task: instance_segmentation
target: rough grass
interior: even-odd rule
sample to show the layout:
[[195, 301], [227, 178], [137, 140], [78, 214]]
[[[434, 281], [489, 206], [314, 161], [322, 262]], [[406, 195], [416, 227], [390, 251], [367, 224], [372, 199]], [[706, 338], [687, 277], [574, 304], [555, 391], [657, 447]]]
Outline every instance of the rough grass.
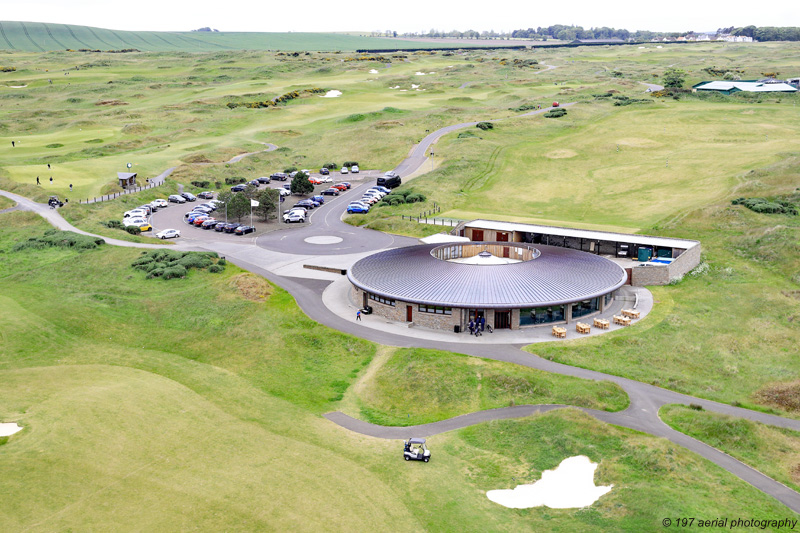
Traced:
[[368, 372], [369, 378], [358, 387], [359, 418], [381, 425], [412, 425], [428, 423], [475, 411], [516, 405], [561, 403], [614, 411], [624, 409], [628, 404], [627, 396], [619, 387], [608, 382], [593, 382], [555, 375], [511, 364], [424, 349], [396, 349], [387, 357], [374, 361], [378, 366]]
[[668, 405], [661, 408], [659, 415], [665, 422], [675, 429], [725, 452], [795, 490], [800, 490], [800, 432], [779, 428], [716, 413], [695, 411], [681, 405]]

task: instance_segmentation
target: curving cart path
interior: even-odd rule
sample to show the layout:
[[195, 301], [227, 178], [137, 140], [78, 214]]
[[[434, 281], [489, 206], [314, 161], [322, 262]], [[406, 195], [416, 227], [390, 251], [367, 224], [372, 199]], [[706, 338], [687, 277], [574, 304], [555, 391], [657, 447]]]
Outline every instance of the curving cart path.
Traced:
[[[665, 404], [698, 404], [707, 410], [784, 428], [800, 431], [800, 420], [753, 411], [674, 392], [630, 379], [553, 362], [523, 351], [523, 346], [504, 344], [459, 344], [458, 351], [469, 355], [502, 361], [550, 372], [591, 380], [606, 380], [616, 383], [628, 394], [630, 401], [628, 408], [619, 412], [607, 412], [584, 408], [578, 408], [601, 421], [661, 437], [698, 454], [776, 499], [800, 514], [800, 494], [792, 489], [718, 450], [671, 428], [659, 418], [658, 411]], [[216, 251], [240, 267], [263, 276], [292, 294], [303, 311], [313, 320], [340, 331], [384, 345], [429, 348], [450, 351], [454, 349], [451, 342], [428, 340], [363, 327], [331, 311], [322, 303], [322, 294], [331, 281], [277, 275], [264, 266], [264, 249], [277, 248], [270, 253], [288, 254], [285, 246], [274, 244], [282, 239], [271, 240], [253, 239], [230, 243], [210, 242], [197, 245], [178, 243], [174, 249]], [[435, 423], [405, 427], [378, 426], [335, 412], [324, 415], [326, 419], [348, 430], [378, 438], [397, 439], [413, 436], [428, 436], [489, 421], [521, 417], [556, 409], [577, 408], [561, 405], [530, 405], [475, 412]], [[325, 216], [314, 218], [315, 234], [342, 231], [358, 236], [359, 242], [371, 242], [370, 250], [410, 244], [412, 240], [346, 225], [341, 220], [341, 212], [329, 208]], [[399, 174], [408, 175], [419, 169], [426, 161], [430, 147], [442, 136], [459, 129], [474, 126], [477, 121], [445, 127], [426, 136], [396, 169]], [[36, 212], [57, 228], [92, 235], [72, 226], [56, 210], [9, 192], [0, 190], [0, 194], [18, 202], [14, 208]], [[134, 243], [100, 236], [108, 244], [127, 247], [159, 248], [163, 245]], [[298, 242], [310, 234], [309, 227], [297, 231], [277, 232], [292, 235], [290, 242]], [[546, 112], [543, 108], [521, 116], [528, 116]], [[168, 175], [170, 168], [161, 177]]]

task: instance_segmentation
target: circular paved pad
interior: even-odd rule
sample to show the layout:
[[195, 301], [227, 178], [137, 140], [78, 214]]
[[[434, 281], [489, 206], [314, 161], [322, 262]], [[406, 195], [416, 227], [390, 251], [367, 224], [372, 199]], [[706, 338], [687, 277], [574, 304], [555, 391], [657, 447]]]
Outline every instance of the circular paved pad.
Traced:
[[327, 244], [336, 244], [341, 242], [344, 240], [340, 237], [334, 236], [312, 236], [304, 239], [304, 242], [312, 244], [324, 245]]

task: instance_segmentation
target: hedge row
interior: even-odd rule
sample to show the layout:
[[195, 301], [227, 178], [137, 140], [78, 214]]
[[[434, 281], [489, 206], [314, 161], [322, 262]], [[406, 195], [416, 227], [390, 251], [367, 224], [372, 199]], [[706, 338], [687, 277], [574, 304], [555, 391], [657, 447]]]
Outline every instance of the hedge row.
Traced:
[[755, 212], [773, 214], [777, 214], [798, 215], [797, 207], [789, 201], [777, 199], [775, 200], [770, 200], [760, 197], [752, 198], [739, 198], [732, 201], [732, 205], [742, 205]]
[[32, 237], [25, 241], [20, 242], [15, 245], [13, 249], [15, 251], [27, 249], [41, 249], [49, 247], [57, 247], [72, 248], [80, 250], [84, 250], [96, 248], [106, 242], [102, 238], [83, 235], [68, 231], [64, 231], [52, 229], [47, 231], [41, 237]]
[[401, 189], [399, 190], [394, 190], [382, 199], [377, 205], [381, 207], [400, 205], [410, 203], [415, 203], [424, 202], [427, 198], [424, 194], [415, 192], [411, 189]]
[[277, 106], [278, 104], [287, 102], [306, 94], [314, 94], [328, 92], [324, 89], [320, 88], [311, 88], [298, 91], [293, 91], [277, 97], [274, 99], [266, 101], [246, 102], [230, 102], [226, 104], [228, 108], [233, 109], [238, 107], [255, 108], [261, 108]]

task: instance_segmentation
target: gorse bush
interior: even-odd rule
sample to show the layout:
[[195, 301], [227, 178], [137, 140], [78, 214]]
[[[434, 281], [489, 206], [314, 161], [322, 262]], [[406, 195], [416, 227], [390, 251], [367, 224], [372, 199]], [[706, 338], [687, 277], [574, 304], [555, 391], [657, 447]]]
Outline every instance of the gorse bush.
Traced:
[[120, 221], [116, 220], [108, 220], [110, 221], [100, 223], [106, 227], [114, 229], [123, 229], [124, 227], [122, 223]]
[[494, 128], [494, 125], [490, 122], [480, 122], [475, 126], [478, 128], [485, 131], [490, 130]]
[[777, 199], [771, 200], [760, 197], [752, 198], [738, 198], [732, 201], [732, 205], [742, 205], [755, 212], [759, 213], [797, 215], [798, 213], [797, 207], [790, 201], [783, 199]]
[[49, 247], [58, 247], [71, 248], [81, 250], [86, 250], [96, 248], [106, 242], [102, 238], [83, 235], [68, 231], [64, 231], [52, 229], [47, 231], [40, 237], [32, 237], [27, 240], [16, 244], [12, 250], [17, 251], [27, 249], [41, 249]]
[[210, 181], [204, 180], [194, 180], [196, 181], [191, 181], [191, 184], [196, 187], [204, 189], [209, 187], [210, 183]]
[[145, 272], [148, 279], [159, 277], [165, 279], [184, 278], [191, 269], [201, 270], [206, 269], [210, 272], [218, 273], [224, 270], [225, 261], [218, 258], [218, 254], [211, 252], [183, 252], [171, 250], [156, 250], [143, 253], [130, 264], [132, 268]]
[[141, 229], [137, 226], [126, 226], [125, 229], [129, 234], [136, 235], [140, 235], [141, 233]]
[[549, 118], [558, 118], [567, 115], [567, 110], [563, 108], [554, 108], [543, 115], [544, 117]]

